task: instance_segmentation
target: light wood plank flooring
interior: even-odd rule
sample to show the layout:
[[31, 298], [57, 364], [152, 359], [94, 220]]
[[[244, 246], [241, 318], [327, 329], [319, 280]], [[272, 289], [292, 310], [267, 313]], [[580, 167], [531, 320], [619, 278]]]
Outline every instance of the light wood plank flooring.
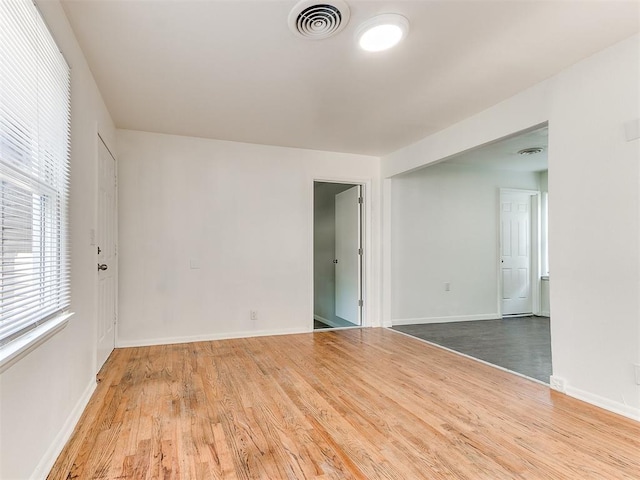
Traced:
[[104, 369], [102, 379], [72, 437], [49, 474], [49, 479], [326, 479], [640, 479], [640, 424], [559, 394], [542, 385], [502, 371], [386, 329], [359, 329], [115, 350]]

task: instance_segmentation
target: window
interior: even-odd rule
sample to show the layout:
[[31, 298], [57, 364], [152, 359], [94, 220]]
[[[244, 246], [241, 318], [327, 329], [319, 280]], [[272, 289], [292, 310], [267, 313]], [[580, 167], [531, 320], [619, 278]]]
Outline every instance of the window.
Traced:
[[70, 71], [35, 5], [30, 0], [0, 1], [0, 253], [1, 257], [0, 304], [0, 346], [67, 310], [70, 303], [67, 228], [68, 183], [70, 128]]

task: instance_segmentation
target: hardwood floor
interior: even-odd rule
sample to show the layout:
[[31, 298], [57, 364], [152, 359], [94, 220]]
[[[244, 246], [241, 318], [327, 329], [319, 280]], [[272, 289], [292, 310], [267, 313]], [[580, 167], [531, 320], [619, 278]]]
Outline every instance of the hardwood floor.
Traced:
[[103, 377], [74, 433], [51, 472], [48, 479], [322, 479], [636, 479], [640, 477], [640, 424], [549, 390], [543, 386], [386, 329], [356, 329], [293, 335], [114, 350], [103, 373]]

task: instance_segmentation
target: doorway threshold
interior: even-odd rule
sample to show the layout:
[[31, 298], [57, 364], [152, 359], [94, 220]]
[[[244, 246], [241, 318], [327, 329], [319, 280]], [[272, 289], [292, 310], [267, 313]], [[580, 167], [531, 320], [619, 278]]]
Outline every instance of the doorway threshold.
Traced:
[[400, 325], [392, 327], [392, 329], [430, 342], [470, 356], [538, 380], [548, 384], [552, 371], [552, 360], [550, 336], [550, 318], [528, 316], [519, 318], [428, 324]]
[[387, 328], [390, 330], [433, 346], [450, 352], [455, 354], [483, 364], [509, 373], [531, 381], [545, 386], [549, 387], [550, 383], [545, 381], [523, 373], [505, 367], [482, 359], [472, 355], [447, 347], [443, 345], [393, 328]]

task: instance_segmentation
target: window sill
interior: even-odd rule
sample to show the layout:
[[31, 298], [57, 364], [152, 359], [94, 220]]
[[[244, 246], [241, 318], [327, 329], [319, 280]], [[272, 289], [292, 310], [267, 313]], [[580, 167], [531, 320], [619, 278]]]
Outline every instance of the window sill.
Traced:
[[30, 331], [24, 335], [8, 343], [0, 348], [0, 374], [65, 327], [73, 313], [63, 313], [61, 315]]

